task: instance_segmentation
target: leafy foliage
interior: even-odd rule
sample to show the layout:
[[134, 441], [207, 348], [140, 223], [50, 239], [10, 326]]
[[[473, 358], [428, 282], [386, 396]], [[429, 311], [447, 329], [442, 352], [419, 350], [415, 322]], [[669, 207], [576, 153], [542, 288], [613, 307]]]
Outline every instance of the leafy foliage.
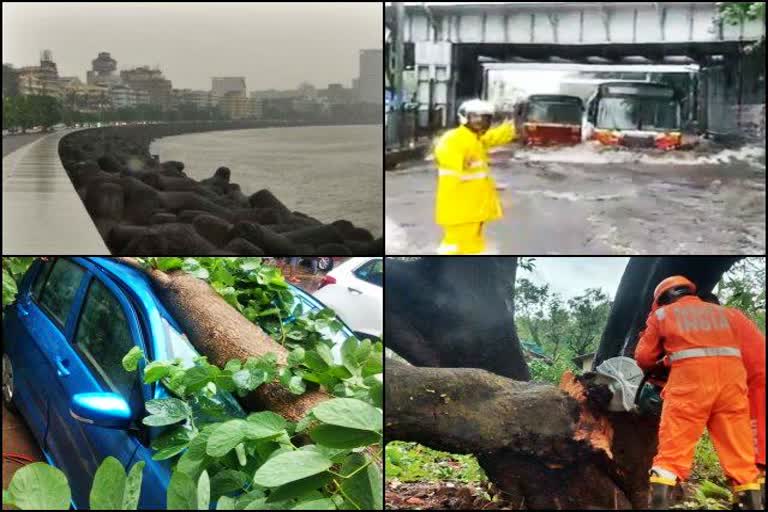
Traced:
[[24, 274], [34, 260], [32, 257], [2, 257], [3, 300], [3, 306], [7, 305], [15, 299], [18, 287]]
[[[195, 357], [193, 366], [185, 366], [180, 359], [148, 362], [140, 349], [130, 350], [121, 361], [126, 371], [141, 371], [145, 383], [161, 382], [173, 396], [145, 402], [147, 414], [142, 420], [145, 425], [164, 429], [151, 443], [155, 460], [172, 460], [173, 470], [167, 493], [168, 509], [205, 509], [214, 501], [219, 509], [351, 509], [381, 508], [382, 477], [379, 465], [383, 431], [382, 394], [382, 343], [348, 337], [340, 348], [342, 364], [337, 364], [331, 355], [332, 335], [342, 327], [332, 310], [305, 313], [290, 292], [280, 271], [256, 258], [146, 258], [144, 263], [166, 271], [181, 270], [207, 280], [228, 302], [291, 351], [287, 366], [279, 367], [275, 354], [228, 361], [222, 369], [207, 362], [206, 356]], [[319, 403], [298, 424], [270, 411], [255, 412], [243, 417], [234, 414], [222, 401], [222, 391], [245, 395], [267, 382], [277, 381], [296, 394], [303, 394], [308, 386], [322, 385], [338, 397]], [[134, 466], [127, 478], [117, 460], [107, 457], [98, 470], [91, 494], [91, 507], [136, 509], [143, 462]], [[7, 498], [17, 504], [25, 504], [12, 493]], [[52, 485], [53, 477], [35, 484]]]
[[431, 449], [417, 443], [393, 441], [387, 444], [385, 452], [385, 470], [388, 478], [408, 482], [447, 480], [467, 483], [482, 482], [488, 480], [475, 457], [471, 455], [457, 455]]

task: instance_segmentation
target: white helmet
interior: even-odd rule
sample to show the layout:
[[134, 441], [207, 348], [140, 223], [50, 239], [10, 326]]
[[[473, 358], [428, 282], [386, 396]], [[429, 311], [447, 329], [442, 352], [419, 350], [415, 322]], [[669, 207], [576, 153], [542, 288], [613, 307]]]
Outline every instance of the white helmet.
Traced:
[[473, 99], [465, 101], [461, 104], [458, 110], [458, 117], [461, 124], [463, 125], [468, 122], [468, 114], [493, 115], [495, 111], [494, 106], [490, 103], [486, 101], [478, 99]]

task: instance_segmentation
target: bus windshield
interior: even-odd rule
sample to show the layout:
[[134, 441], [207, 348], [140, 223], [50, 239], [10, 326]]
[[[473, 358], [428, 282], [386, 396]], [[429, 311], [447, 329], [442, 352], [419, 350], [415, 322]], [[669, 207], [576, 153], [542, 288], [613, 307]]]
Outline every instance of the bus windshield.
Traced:
[[532, 99], [529, 103], [529, 107], [526, 121], [536, 123], [581, 124], [582, 109], [580, 105], [571, 101], [566, 101], [555, 99]]
[[604, 97], [600, 99], [598, 107], [596, 127], [604, 129], [633, 130], [658, 131], [679, 129], [680, 125], [679, 103], [674, 100], [656, 97], [626, 96], [624, 97]]

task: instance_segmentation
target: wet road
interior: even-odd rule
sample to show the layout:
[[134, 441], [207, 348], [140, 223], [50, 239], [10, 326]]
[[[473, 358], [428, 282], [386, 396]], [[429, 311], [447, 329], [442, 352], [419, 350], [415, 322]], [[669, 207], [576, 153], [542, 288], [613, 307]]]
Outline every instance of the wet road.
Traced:
[[24, 134], [8, 136], [3, 136], [2, 142], [3, 156], [5, 156], [19, 148], [36, 140], [48, 134], [49, 133], [31, 133], [29, 134]]
[[79, 129], [71, 129], [52, 133], [3, 157], [2, 196], [2, 207], [3, 221], [2, 234], [4, 255], [34, 254], [83, 255], [103, 255], [109, 252], [72, 184], [59, 158], [58, 147], [60, 138]]
[[[763, 148], [747, 147], [735, 150], [703, 146], [694, 151], [669, 153], [641, 152], [600, 148], [588, 144], [572, 148], [552, 149], [506, 149], [492, 155], [492, 170], [497, 182], [508, 185], [500, 194], [505, 212], [503, 220], [489, 224], [488, 235], [490, 252], [504, 254], [763, 254], [765, 249], [765, 153]], [[386, 173], [386, 250], [388, 254], [434, 254], [442, 233], [433, 222], [435, 175], [433, 162], [420, 162], [405, 170]]]

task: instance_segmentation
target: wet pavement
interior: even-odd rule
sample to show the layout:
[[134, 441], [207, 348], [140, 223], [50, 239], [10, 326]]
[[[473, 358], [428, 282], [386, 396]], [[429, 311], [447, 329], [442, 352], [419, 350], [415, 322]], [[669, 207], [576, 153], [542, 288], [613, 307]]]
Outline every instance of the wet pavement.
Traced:
[[57, 145], [63, 136], [77, 129], [54, 132], [3, 157], [2, 185], [3, 221], [3, 255], [36, 254], [81, 255], [104, 255], [109, 253], [69, 178], [59, 158]]
[[[492, 154], [492, 172], [498, 183], [507, 185], [500, 193], [505, 218], [488, 226], [489, 252], [508, 254], [763, 254], [765, 250], [765, 154], [764, 148], [749, 146], [734, 150], [703, 144], [694, 150], [673, 152], [616, 150], [587, 144], [569, 148], [507, 148]], [[442, 234], [432, 219], [436, 181], [433, 161], [416, 162], [404, 170], [386, 173], [386, 250], [388, 254], [434, 254]]]
[[2, 141], [3, 157], [14, 151], [48, 134], [46, 133], [29, 133], [27, 134], [23, 134], [3, 136]]

